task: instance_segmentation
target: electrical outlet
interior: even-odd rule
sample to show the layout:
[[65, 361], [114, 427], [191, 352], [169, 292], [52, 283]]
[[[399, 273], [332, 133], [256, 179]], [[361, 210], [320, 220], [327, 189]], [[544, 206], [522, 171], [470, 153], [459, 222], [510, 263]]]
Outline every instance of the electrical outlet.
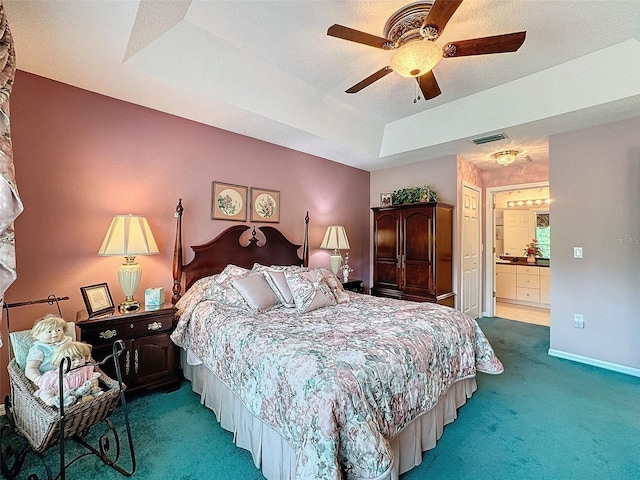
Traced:
[[574, 314], [574, 327], [579, 328], [584, 328], [584, 316], [581, 314], [576, 314], [578, 313]]
[[574, 246], [576, 247], [573, 247], [574, 251], [574, 258], [583, 258], [583, 248], [578, 246]]

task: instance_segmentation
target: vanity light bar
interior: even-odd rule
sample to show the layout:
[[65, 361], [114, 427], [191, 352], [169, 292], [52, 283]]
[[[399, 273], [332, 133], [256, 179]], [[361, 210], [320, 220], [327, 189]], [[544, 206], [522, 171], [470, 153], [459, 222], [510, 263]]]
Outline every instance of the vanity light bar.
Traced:
[[547, 205], [551, 203], [551, 200], [548, 198], [544, 199], [522, 200], [515, 201], [511, 201], [507, 202], [507, 207], [513, 207], [534, 206]]

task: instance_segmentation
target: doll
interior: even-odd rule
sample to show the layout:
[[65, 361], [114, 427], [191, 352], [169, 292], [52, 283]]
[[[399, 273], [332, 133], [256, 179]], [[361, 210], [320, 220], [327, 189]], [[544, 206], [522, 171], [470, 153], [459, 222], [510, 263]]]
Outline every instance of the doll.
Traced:
[[34, 342], [28, 353], [26, 361], [25, 376], [37, 385], [40, 376], [45, 372], [54, 368], [51, 362], [51, 357], [56, 347], [72, 340], [65, 334], [67, 324], [65, 320], [55, 315], [49, 314], [36, 322], [32, 328], [31, 332]]
[[53, 352], [51, 363], [55, 368], [44, 373], [39, 379], [37, 384], [39, 389], [33, 394], [47, 404], [59, 407], [60, 403], [59, 384], [59, 373], [58, 369], [64, 358], [69, 357], [71, 361], [71, 370], [63, 375], [63, 403], [65, 407], [69, 406], [79, 401], [87, 401], [103, 393], [99, 386], [99, 373], [94, 370], [94, 365], [84, 365], [90, 360], [91, 346], [83, 342], [69, 341], [60, 346]]

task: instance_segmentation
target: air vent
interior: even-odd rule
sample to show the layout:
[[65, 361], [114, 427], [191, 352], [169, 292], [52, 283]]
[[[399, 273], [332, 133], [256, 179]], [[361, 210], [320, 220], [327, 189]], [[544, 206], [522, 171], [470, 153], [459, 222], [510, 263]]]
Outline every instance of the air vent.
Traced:
[[500, 132], [498, 133], [492, 134], [487, 136], [475, 138], [471, 139], [471, 140], [474, 144], [479, 145], [505, 139], [508, 138], [504, 133]]

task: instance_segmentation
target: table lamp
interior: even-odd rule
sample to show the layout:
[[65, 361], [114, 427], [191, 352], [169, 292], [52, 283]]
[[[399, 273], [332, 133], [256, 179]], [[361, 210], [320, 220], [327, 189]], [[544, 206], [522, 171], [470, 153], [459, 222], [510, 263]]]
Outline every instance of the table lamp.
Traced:
[[160, 253], [157, 246], [147, 220], [144, 216], [128, 214], [130, 215], [116, 215], [113, 219], [97, 255], [104, 256], [125, 256], [125, 263], [119, 267], [118, 274], [120, 284], [126, 300], [117, 307], [121, 313], [132, 312], [140, 309], [140, 303], [133, 298], [139, 284], [142, 274], [142, 267], [134, 261], [136, 255], [151, 255]]
[[341, 267], [342, 259], [340, 252], [340, 249], [347, 250], [351, 248], [344, 228], [343, 226], [330, 225], [327, 229], [321, 244], [319, 248], [328, 249], [333, 249], [334, 251], [330, 258], [330, 267], [332, 272], [337, 275]]

